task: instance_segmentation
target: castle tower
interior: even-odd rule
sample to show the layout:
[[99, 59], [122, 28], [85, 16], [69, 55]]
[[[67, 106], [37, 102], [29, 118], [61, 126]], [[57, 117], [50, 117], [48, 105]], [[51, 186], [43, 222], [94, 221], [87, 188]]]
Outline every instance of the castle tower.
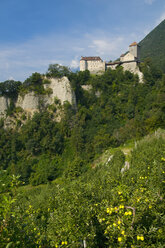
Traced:
[[84, 59], [86, 58], [81, 57], [80, 64], [80, 71], [84, 71], [87, 70], [87, 60]]
[[129, 51], [139, 62], [140, 60], [140, 46], [135, 42], [133, 42], [129, 47]]

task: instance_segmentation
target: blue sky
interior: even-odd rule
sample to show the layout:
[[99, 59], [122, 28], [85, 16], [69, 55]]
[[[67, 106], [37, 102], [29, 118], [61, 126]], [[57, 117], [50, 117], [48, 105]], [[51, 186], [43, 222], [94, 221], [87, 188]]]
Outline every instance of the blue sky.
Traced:
[[58, 63], [73, 68], [78, 68], [80, 56], [100, 56], [104, 61], [113, 60], [128, 49], [129, 44], [135, 41], [139, 42], [142, 39], [165, 18], [165, 0], [0, 0], [0, 82], [10, 79], [19, 80], [23, 81], [34, 72], [45, 73], [49, 65], [53, 63]]

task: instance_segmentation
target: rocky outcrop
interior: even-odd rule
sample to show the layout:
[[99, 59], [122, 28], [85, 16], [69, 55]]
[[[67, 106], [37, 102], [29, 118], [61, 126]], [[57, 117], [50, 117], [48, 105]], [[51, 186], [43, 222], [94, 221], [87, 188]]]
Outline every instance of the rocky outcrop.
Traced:
[[86, 91], [91, 91], [92, 89], [92, 85], [82, 85], [82, 89]]
[[[64, 78], [53, 78], [49, 79], [50, 83], [44, 85], [45, 90], [48, 90], [48, 94], [38, 95], [34, 92], [30, 92], [24, 95], [18, 95], [18, 97], [16, 101], [15, 102], [15, 107], [17, 108], [21, 108], [28, 116], [32, 116], [35, 112], [39, 112], [41, 108], [42, 109], [45, 109], [50, 105], [54, 104], [55, 100], [56, 99], [61, 100], [60, 101], [62, 105], [67, 101], [74, 107], [76, 107], [76, 99], [75, 94], [72, 90], [70, 83], [67, 77], [62, 77]], [[0, 118], [5, 117], [6, 115], [6, 111], [8, 108], [10, 104], [10, 99], [5, 97], [0, 97]]]
[[62, 77], [64, 78], [54, 78], [50, 79], [50, 84], [48, 84], [44, 85], [45, 89], [49, 88], [52, 89], [52, 94], [44, 98], [45, 104], [49, 105], [54, 103], [54, 99], [57, 98], [61, 101], [61, 104], [64, 104], [67, 100], [71, 105], [75, 106], [76, 104], [76, 100], [75, 93], [72, 91], [70, 83], [67, 77]]
[[138, 67], [136, 62], [132, 62], [130, 63], [123, 63], [122, 66], [124, 70], [125, 71], [129, 71], [134, 74], [137, 74], [139, 78], [139, 82], [142, 83], [143, 83], [143, 74], [140, 70], [139, 67]]
[[6, 116], [6, 112], [10, 104], [10, 99], [6, 97], [2, 96], [0, 98], [0, 118], [2, 118]]
[[35, 95], [34, 91], [29, 93], [24, 96], [20, 96], [19, 94], [17, 101], [15, 105], [17, 106], [15, 107], [20, 107], [26, 112], [28, 112], [32, 114], [32, 116], [34, 112], [38, 112], [39, 110], [39, 96]]

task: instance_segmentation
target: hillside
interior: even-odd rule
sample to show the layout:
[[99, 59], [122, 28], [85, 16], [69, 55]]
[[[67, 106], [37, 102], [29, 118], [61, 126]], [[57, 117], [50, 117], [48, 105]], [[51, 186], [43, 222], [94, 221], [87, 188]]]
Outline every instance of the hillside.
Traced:
[[[151, 132], [159, 128], [163, 128], [165, 124], [165, 117], [163, 100], [164, 98], [164, 77], [146, 66], [144, 68], [144, 76], [145, 84], [139, 84], [137, 76], [127, 71], [125, 73], [121, 67], [111, 71], [106, 71], [103, 75], [97, 76], [91, 76], [88, 71], [73, 73], [70, 72], [69, 79], [76, 96], [77, 108], [68, 101], [64, 103], [62, 110], [59, 101], [64, 98], [57, 98], [57, 88], [62, 87], [64, 78], [57, 79], [57, 72], [55, 76], [56, 79], [52, 79], [52, 74], [50, 80], [58, 85], [55, 92], [51, 91], [49, 95], [51, 105], [45, 108], [43, 99], [48, 96], [44, 89], [45, 83], [42, 79], [41, 75], [35, 73], [17, 88], [18, 82], [10, 82], [6, 87], [6, 82], [0, 84], [1, 94], [1, 99], [10, 99], [10, 104], [6, 110], [6, 117], [1, 118], [0, 125], [0, 168], [6, 170], [11, 174], [21, 175], [21, 180], [28, 184], [36, 185], [53, 180], [62, 175], [70, 176], [72, 177], [76, 168], [76, 175], [80, 174], [87, 169], [87, 165], [95, 160], [101, 152], [111, 147], [117, 147], [131, 140], [136, 140]], [[82, 86], [90, 86], [90, 90], [84, 90]], [[62, 111], [61, 119], [57, 119], [59, 111]], [[55, 89], [51, 82], [49, 85], [50, 89]], [[30, 119], [28, 113], [34, 111]], [[11, 120], [14, 125], [6, 125]], [[11, 132], [10, 127], [16, 128]], [[55, 95], [55, 100], [51, 97]]]
[[[35, 73], [21, 84], [20, 82], [11, 81], [0, 83], [0, 97], [9, 101], [5, 114], [0, 120], [0, 243], [2, 248], [23, 248], [44, 248], [48, 247], [65, 248], [71, 248], [88, 247], [92, 248], [147, 247], [163, 247], [164, 241], [164, 185], [165, 137], [163, 128], [165, 127], [165, 76], [158, 70], [154, 69], [144, 63], [141, 70], [144, 74], [144, 84], [139, 83], [138, 76], [119, 67], [114, 70], [108, 70], [102, 75], [92, 75], [87, 71], [73, 73], [60, 66], [51, 65], [46, 76]], [[53, 92], [52, 82], [57, 82], [58, 88], [63, 86], [64, 75], [75, 95], [77, 104], [75, 109], [71, 101], [65, 101]], [[34, 99], [38, 99], [39, 107], [31, 117], [25, 114], [29, 108], [25, 107], [26, 96], [33, 93]], [[9, 118], [15, 119], [15, 128], [5, 127], [5, 121]], [[52, 100], [51, 104], [45, 108], [43, 99], [49, 96]], [[57, 120], [58, 111], [62, 111], [61, 118]], [[17, 105], [21, 96], [21, 104]]]
[[139, 43], [141, 47], [141, 60], [143, 60], [148, 57], [152, 59], [153, 64], [159, 68], [164, 72], [165, 72], [165, 20], [164, 20], [154, 29]]
[[165, 132], [159, 129], [157, 132], [140, 140], [132, 150], [130, 154], [130, 169], [122, 171], [126, 158], [124, 154], [121, 150], [114, 152], [113, 157], [107, 164], [99, 164], [94, 168], [86, 172], [79, 177], [77, 176], [69, 180], [65, 178], [57, 179], [54, 183], [37, 187], [21, 187], [17, 188], [19, 184], [18, 178], [14, 176], [8, 178], [4, 170], [1, 174], [1, 180], [3, 184], [8, 183], [8, 189], [4, 195], [0, 194], [1, 220], [0, 224], [1, 230], [0, 242], [3, 248], [12, 247], [43, 248], [47, 247], [66, 248], [76, 248], [81, 247], [100, 248], [139, 247], [144, 248], [148, 247], [159, 248], [164, 247], [164, 172], [164, 166], [165, 158], [164, 154], [165, 138]]

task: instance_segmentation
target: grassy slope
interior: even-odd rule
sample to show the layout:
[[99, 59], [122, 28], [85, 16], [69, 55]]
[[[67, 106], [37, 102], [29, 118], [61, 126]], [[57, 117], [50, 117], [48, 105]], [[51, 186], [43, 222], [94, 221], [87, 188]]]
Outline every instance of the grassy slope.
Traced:
[[[92, 164], [91, 163], [92, 168], [96, 168], [97, 166], [101, 166], [105, 165], [108, 161], [109, 157], [113, 155], [117, 150], [122, 150], [125, 155], [126, 161], [130, 162], [129, 161], [131, 160], [131, 151], [135, 148], [136, 144], [134, 141], [130, 141], [129, 143], [125, 144], [124, 145], [117, 148], [110, 148], [103, 152], [102, 155], [95, 159]], [[157, 138], [162, 137], [162, 139], [165, 139], [165, 130], [159, 129], [152, 134], [150, 134], [141, 139], [142, 140], [137, 141], [137, 143], [142, 143], [148, 140], [152, 139], [153, 136]], [[46, 189], [48, 185], [46, 184], [42, 184], [37, 186], [27, 185], [20, 187], [20, 191], [28, 191], [29, 193], [34, 190], [46, 190]], [[63, 178], [58, 178], [55, 180], [51, 182], [54, 184], [60, 184], [60, 185], [64, 183]]]
[[116, 152], [114, 151], [121, 150], [125, 155], [126, 161], [128, 161], [129, 163], [131, 156], [131, 152], [136, 146], [136, 144], [143, 142], [144, 142], [148, 139], [149, 139], [154, 136], [157, 137], [155, 138], [162, 137], [164, 140], [165, 138], [165, 131], [161, 129], [159, 129], [153, 133], [146, 136], [139, 141], [136, 142], [136, 143], [132, 141], [117, 148], [110, 148], [103, 153], [102, 154], [102, 155], [95, 160], [94, 161], [92, 165], [93, 169], [94, 168], [99, 165], [103, 165], [106, 164], [110, 156], [111, 156]]

